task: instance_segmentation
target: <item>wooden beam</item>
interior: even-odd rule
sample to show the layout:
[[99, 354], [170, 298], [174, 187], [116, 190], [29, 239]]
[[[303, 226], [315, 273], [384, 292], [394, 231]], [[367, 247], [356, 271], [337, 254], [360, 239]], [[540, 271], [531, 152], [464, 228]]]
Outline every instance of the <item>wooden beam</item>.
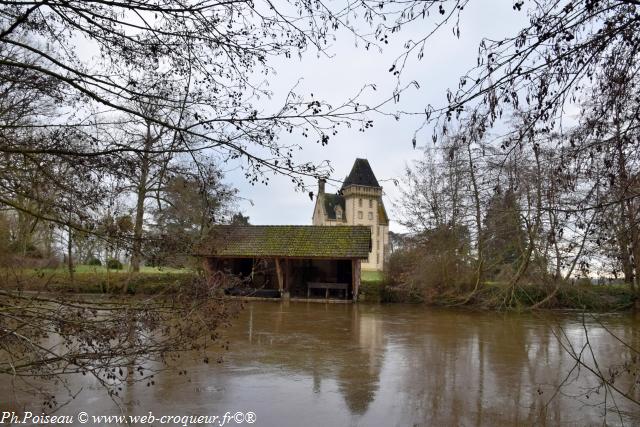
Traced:
[[353, 268], [353, 274], [354, 278], [353, 287], [353, 300], [355, 303], [358, 299], [358, 296], [361, 278], [361, 262], [358, 258], [358, 260], [353, 260], [353, 264], [355, 268]]
[[285, 258], [285, 269], [284, 273], [285, 288], [287, 292], [290, 292], [290, 284], [291, 280], [290, 275], [291, 275], [290, 270], [290, 263], [289, 258]]
[[279, 290], [281, 292], [283, 291], [284, 287], [283, 273], [282, 270], [280, 260], [279, 258], [275, 258], [276, 271], [277, 275]]
[[355, 300], [355, 272], [356, 268], [355, 263], [356, 265], [356, 260], [354, 259], [352, 260], [351, 261], [351, 274], [351, 290], [353, 299]]

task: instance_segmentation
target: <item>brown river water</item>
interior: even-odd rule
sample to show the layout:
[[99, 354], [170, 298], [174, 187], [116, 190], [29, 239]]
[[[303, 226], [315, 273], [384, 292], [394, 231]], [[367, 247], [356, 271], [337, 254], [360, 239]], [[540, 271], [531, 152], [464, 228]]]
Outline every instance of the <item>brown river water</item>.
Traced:
[[[56, 414], [76, 414], [81, 410], [93, 415], [129, 414], [178, 415], [218, 415], [253, 412], [256, 422], [239, 424], [229, 420], [223, 425], [288, 426], [431, 426], [602, 425], [605, 418], [609, 425], [640, 425], [640, 406], [604, 389], [588, 392], [599, 383], [586, 369], [572, 370], [575, 361], [560, 347], [556, 334], [563, 333], [578, 350], [585, 341], [585, 330], [581, 314], [549, 312], [534, 314], [502, 313], [430, 308], [416, 305], [382, 305], [254, 302], [247, 305], [231, 327], [224, 332], [229, 342], [229, 350], [222, 353], [224, 362], [204, 364], [200, 358], [181, 362], [188, 375], [178, 375], [176, 371], [165, 371], [155, 375], [155, 385], [136, 384], [123, 390], [123, 406], [119, 410], [100, 386], [87, 377], [72, 380], [72, 386], [82, 390], [74, 400], [59, 410]], [[586, 330], [600, 369], [608, 373], [608, 367], [630, 360], [632, 351], [618, 341], [617, 337], [636, 348], [640, 348], [640, 313], [599, 314], [600, 323], [586, 316]], [[10, 394], [6, 381], [0, 388], [0, 410], [22, 410], [31, 404]], [[616, 385], [626, 391], [632, 383], [628, 376], [616, 378]], [[88, 421], [87, 425], [114, 425], [118, 423]], [[640, 400], [637, 384], [634, 399]], [[566, 377], [566, 385], [557, 389]]]

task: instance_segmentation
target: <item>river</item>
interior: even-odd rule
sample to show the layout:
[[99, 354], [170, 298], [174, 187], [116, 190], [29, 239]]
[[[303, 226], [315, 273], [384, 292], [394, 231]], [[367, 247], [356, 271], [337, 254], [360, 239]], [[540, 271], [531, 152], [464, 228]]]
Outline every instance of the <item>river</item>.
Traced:
[[[575, 362], [559, 344], [557, 334], [563, 334], [579, 351], [585, 340], [585, 325], [597, 362], [602, 370], [631, 360], [632, 352], [614, 337], [640, 349], [640, 314], [600, 314], [598, 320], [576, 313], [545, 312], [536, 314], [501, 313], [431, 308], [417, 305], [381, 305], [254, 302], [246, 306], [219, 344], [229, 347], [214, 354], [222, 356], [222, 362], [205, 364], [200, 356], [182, 360], [179, 368], [188, 370], [186, 375], [178, 375], [175, 370], [157, 373], [154, 385], [135, 384], [123, 390], [124, 411], [129, 413], [163, 415], [221, 415], [227, 412], [254, 412], [257, 426], [416, 426], [467, 425], [471, 426], [520, 425], [601, 425], [605, 416], [609, 424], [640, 425], [640, 408], [617, 394], [610, 395], [604, 388], [589, 392], [598, 382], [586, 369], [572, 370]], [[86, 377], [72, 383], [83, 391], [59, 412], [72, 414], [82, 410], [95, 414], [117, 414], [121, 412], [98, 385]], [[615, 385], [626, 390], [632, 384], [626, 374], [616, 379]], [[3, 389], [3, 407], [21, 408]], [[617, 416], [614, 404], [624, 414]], [[637, 384], [634, 399], [640, 398]]]

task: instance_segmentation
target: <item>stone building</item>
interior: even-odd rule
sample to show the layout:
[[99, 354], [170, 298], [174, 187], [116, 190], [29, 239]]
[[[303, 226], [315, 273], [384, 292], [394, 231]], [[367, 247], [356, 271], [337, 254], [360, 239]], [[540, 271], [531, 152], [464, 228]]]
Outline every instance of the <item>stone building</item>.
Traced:
[[383, 270], [385, 257], [388, 253], [389, 237], [389, 220], [382, 199], [382, 188], [379, 184], [367, 159], [356, 159], [351, 171], [344, 181], [340, 190], [336, 194], [326, 193], [324, 180], [319, 180], [319, 188], [313, 215], [313, 225], [365, 225], [371, 228], [372, 247], [367, 261], [362, 263], [362, 270]]

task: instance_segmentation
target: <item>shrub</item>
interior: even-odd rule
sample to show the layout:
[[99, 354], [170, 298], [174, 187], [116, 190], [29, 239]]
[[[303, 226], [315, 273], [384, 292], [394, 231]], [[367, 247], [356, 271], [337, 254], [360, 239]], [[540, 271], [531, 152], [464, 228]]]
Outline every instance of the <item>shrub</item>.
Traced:
[[[92, 257], [88, 260], [87, 265], [94, 266], [101, 266], [102, 264], [100, 260], [96, 257]], [[118, 260], [113, 260], [116, 261]]]
[[433, 302], [441, 297], [467, 293], [473, 288], [474, 276], [473, 260], [470, 254], [468, 232], [466, 228], [443, 226], [435, 229], [426, 231], [416, 237], [412, 244], [391, 254], [388, 259], [386, 267], [385, 287], [382, 292], [382, 299], [392, 301], [402, 300], [407, 301], [422, 301]]
[[118, 259], [110, 258], [109, 260], [108, 258], [106, 265], [108, 269], [120, 270], [123, 269], [123, 265]]
[[381, 302], [381, 289], [383, 285], [382, 282], [362, 281], [359, 290], [359, 300], [361, 301], [372, 302], [376, 303]]
[[591, 280], [587, 277], [581, 277], [575, 281], [575, 285], [580, 286], [588, 286], [592, 285], [592, 284]]
[[61, 262], [60, 258], [56, 256], [50, 256], [48, 257], [40, 259], [43, 266], [43, 268], [54, 269], [58, 268], [60, 266]]
[[494, 271], [497, 272], [493, 279], [495, 282], [502, 283], [507, 283], [515, 276], [516, 272], [512, 264], [502, 264], [494, 267]]
[[60, 264], [60, 259], [55, 256], [45, 258], [41, 257], [36, 258], [30, 257], [26, 257], [19, 255], [9, 257], [5, 260], [7, 264], [14, 267], [32, 269], [37, 269], [48, 268], [53, 269], [57, 268]]
[[26, 257], [38, 259], [40, 259], [44, 258], [44, 256], [41, 250], [35, 246], [31, 244], [26, 247], [26, 251], [25, 253]]

